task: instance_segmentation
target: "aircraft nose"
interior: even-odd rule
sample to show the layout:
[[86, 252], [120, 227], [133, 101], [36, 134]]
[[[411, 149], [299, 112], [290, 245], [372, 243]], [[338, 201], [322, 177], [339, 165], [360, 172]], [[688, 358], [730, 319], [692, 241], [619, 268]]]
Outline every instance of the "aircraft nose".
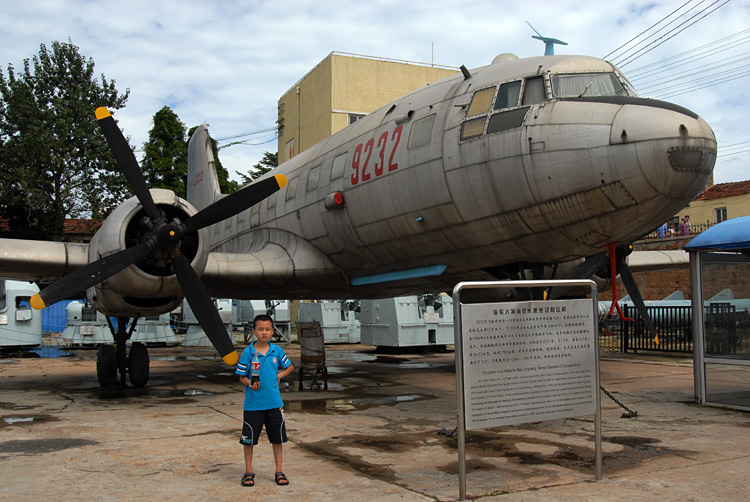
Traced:
[[662, 195], [673, 199], [690, 198], [702, 190], [711, 174], [716, 160], [716, 138], [710, 126], [696, 114], [684, 108], [660, 101], [645, 99], [637, 99], [621, 108], [613, 120], [610, 137], [610, 145], [623, 145], [619, 162], [630, 162], [630, 170], [636, 165], [653, 190]]

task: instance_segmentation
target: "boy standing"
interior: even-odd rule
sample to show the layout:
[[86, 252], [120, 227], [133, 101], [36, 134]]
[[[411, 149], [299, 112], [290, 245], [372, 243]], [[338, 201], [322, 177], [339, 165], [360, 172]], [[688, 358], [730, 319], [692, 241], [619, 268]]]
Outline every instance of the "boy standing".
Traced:
[[[242, 435], [239, 442], [243, 445], [246, 470], [241, 482], [243, 486], [254, 486], [254, 472], [252, 466], [253, 448], [257, 443], [264, 424], [269, 441], [272, 445], [276, 469], [275, 482], [279, 485], [286, 486], [289, 482], [282, 470], [282, 446], [287, 440], [283, 411], [283, 403], [279, 389], [280, 380], [291, 373], [294, 368], [282, 348], [269, 342], [274, 332], [273, 319], [267, 315], [257, 315], [253, 322], [253, 331], [256, 341], [244, 350], [238, 363], [236, 374], [240, 375], [239, 381], [245, 385], [244, 415]], [[260, 363], [260, 379], [256, 382], [251, 382], [251, 369], [253, 358], [257, 353]]]

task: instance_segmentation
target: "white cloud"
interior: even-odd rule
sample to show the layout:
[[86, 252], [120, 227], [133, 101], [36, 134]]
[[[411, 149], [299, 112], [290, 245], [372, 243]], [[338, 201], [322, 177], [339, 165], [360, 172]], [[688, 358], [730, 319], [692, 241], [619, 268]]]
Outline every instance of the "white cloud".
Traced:
[[[604, 5], [566, 1], [554, 2], [531, 0], [515, 5], [488, 0], [459, 2], [415, 0], [410, 2], [383, 0], [371, 2], [331, 1], [327, 2], [246, 0], [211, 2], [194, 0], [130, 1], [53, 0], [7, 3], [0, 14], [3, 69], [10, 63], [20, 69], [23, 59], [37, 54], [41, 43], [72, 40], [82, 54], [95, 60], [97, 73], [116, 80], [118, 89], [132, 91], [126, 107], [115, 115], [137, 149], [145, 142], [153, 115], [164, 105], [170, 105], [188, 127], [207, 121], [215, 138], [272, 127], [275, 123], [277, 99], [300, 78], [333, 50], [383, 57], [431, 62], [444, 65], [473, 67], [486, 65], [499, 53], [512, 52], [522, 57], [542, 54], [543, 47], [525, 21], [529, 21], [540, 33], [569, 42], [569, 46], [555, 48], [560, 53], [603, 56], [672, 12], [684, 2], [667, 3], [638, 0]], [[749, 76], [724, 84], [669, 99], [699, 113], [712, 125], [720, 142], [743, 132], [750, 107], [747, 91]], [[712, 42], [750, 27], [750, 0], [734, 0], [623, 70], [640, 66]], [[245, 171], [260, 160], [264, 151], [276, 151], [275, 141], [257, 146], [234, 146], [221, 151], [221, 160], [230, 171]], [[745, 179], [746, 158], [717, 164], [715, 177], [718, 182]], [[692, 0], [696, 12], [708, 5]], [[257, 135], [258, 142], [269, 139], [273, 135]]]

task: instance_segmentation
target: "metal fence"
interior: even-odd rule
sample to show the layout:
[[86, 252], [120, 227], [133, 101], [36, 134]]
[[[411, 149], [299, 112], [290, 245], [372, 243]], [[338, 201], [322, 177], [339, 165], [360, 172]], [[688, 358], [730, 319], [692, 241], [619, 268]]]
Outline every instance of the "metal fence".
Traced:
[[622, 352], [645, 350], [661, 352], [680, 353], [692, 353], [693, 349], [691, 306], [647, 306], [646, 309], [656, 328], [656, 337], [648, 331], [644, 322], [634, 307], [626, 305], [623, 311], [624, 317], [633, 318], [633, 321], [621, 321], [622, 339]]
[[602, 351], [620, 351], [624, 353], [630, 352], [647, 351], [677, 353], [692, 353], [692, 331], [691, 306], [646, 306], [647, 310], [656, 327], [657, 336], [655, 337], [650, 333], [634, 307], [625, 305], [622, 310], [625, 317], [635, 319], [631, 321], [622, 320], [617, 317], [609, 317], [600, 322], [599, 344]]
[[[624, 353], [630, 352], [647, 351], [661, 353], [674, 353], [693, 354], [692, 312], [690, 306], [646, 306], [647, 310], [653, 321], [657, 332], [656, 338], [650, 333], [634, 307], [624, 305], [623, 312], [624, 316], [635, 320], [626, 322], [616, 317], [608, 317], [600, 322], [599, 342], [601, 351], [620, 351]], [[750, 354], [750, 316], [743, 310], [738, 312], [735, 305], [728, 302], [713, 302], [704, 307], [704, 342], [706, 354], [716, 356], [733, 356]]]

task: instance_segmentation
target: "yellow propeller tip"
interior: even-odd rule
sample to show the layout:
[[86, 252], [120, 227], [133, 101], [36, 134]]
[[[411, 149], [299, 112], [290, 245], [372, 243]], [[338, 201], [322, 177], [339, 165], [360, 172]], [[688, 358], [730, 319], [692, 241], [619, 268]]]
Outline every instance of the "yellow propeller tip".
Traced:
[[96, 119], [99, 120], [106, 118], [111, 116], [111, 114], [106, 107], [100, 107], [95, 110]]
[[239, 357], [236, 351], [233, 351], [222, 357], [222, 358], [226, 365], [232, 366], [236, 365], [238, 361]]
[[282, 174], [278, 174], [274, 176], [279, 186], [279, 188], [283, 188], [287, 183], [287, 177]]
[[34, 309], [39, 310], [44, 309], [46, 306], [43, 300], [39, 294], [35, 294], [30, 300], [30, 304]]

